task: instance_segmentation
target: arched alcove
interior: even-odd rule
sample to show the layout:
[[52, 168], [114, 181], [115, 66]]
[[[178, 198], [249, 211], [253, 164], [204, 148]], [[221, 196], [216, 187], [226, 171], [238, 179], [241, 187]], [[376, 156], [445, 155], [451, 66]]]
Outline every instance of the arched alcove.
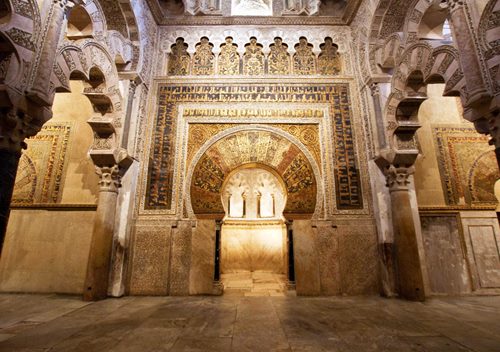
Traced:
[[283, 214], [286, 198], [286, 191], [284, 183], [277, 174], [266, 166], [253, 163], [241, 166], [229, 174], [224, 183], [222, 198], [226, 214], [221, 227], [221, 261], [220, 265], [223, 283], [226, 289], [233, 289], [236, 281], [238, 286], [242, 278], [248, 282], [240, 289], [255, 290], [254, 279], [274, 281], [275, 290], [284, 290], [287, 265], [286, 227], [284, 223]]
[[224, 209], [226, 214], [225, 219], [240, 220], [250, 220], [273, 219], [279, 220], [283, 218], [283, 213], [286, 202], [286, 187], [280, 176], [273, 170], [268, 167], [254, 163], [243, 165], [230, 173], [226, 179], [223, 186], [221, 196]]
[[192, 170], [188, 176], [189, 188], [188, 211], [193, 213], [197, 218], [204, 218], [223, 219], [225, 212], [221, 199], [224, 181], [232, 171], [246, 164], [254, 163], [263, 165], [277, 174], [283, 180], [287, 194], [286, 202], [283, 213], [287, 219], [312, 217], [317, 211], [318, 183], [317, 169], [311, 156], [306, 152], [304, 147], [284, 136], [273, 131], [251, 128], [226, 134], [218, 139], [210, 142], [195, 160]]
[[[193, 160], [192, 166], [188, 170], [187, 183], [189, 195], [186, 206], [189, 213], [198, 219], [218, 219], [222, 222], [220, 240], [220, 270], [226, 289], [253, 290], [256, 281], [267, 282], [271, 290], [283, 293], [286, 289], [286, 277], [290, 270], [289, 262], [293, 263], [293, 252], [289, 250], [286, 220], [311, 218], [318, 212], [317, 199], [321, 193], [318, 189], [320, 185], [318, 169], [307, 149], [292, 137], [281, 131], [261, 126], [234, 128], [216, 135], [203, 146]], [[245, 287], [233, 287], [231, 282], [247, 282]], [[230, 207], [237, 207], [233, 212]]]

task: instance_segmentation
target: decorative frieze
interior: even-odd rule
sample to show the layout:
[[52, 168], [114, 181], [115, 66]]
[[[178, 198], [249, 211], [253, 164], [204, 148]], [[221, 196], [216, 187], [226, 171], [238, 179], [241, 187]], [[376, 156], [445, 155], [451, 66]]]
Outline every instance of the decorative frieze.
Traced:
[[298, 42], [294, 47], [295, 53], [288, 54], [288, 45], [284, 43], [281, 37], [276, 36], [267, 49], [259, 42], [257, 37], [252, 36], [242, 52], [231, 36], [227, 36], [224, 43], [220, 47], [218, 55], [213, 52], [214, 46], [207, 37], [203, 36], [196, 45], [192, 58], [183, 37], [177, 37], [168, 54], [167, 74], [171, 76], [186, 76], [215, 75], [215, 66], [219, 75], [244, 75], [251, 76], [274, 75], [338, 75], [343, 74], [342, 56], [338, 52], [338, 44], [334, 43], [332, 37], [326, 37], [324, 43], [319, 45], [320, 52], [316, 53], [313, 44], [309, 43], [306, 37], [300, 37]]

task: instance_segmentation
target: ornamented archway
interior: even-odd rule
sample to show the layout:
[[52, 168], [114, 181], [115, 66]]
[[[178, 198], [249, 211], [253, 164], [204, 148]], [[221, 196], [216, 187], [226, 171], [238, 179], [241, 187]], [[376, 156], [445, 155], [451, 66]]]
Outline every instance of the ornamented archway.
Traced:
[[226, 179], [234, 169], [246, 164], [255, 163], [264, 165], [275, 171], [284, 181], [288, 196], [284, 212], [285, 218], [308, 217], [318, 213], [319, 204], [318, 200], [321, 186], [318, 182], [319, 178], [318, 168], [313, 159], [302, 144], [292, 137], [273, 129], [254, 126], [243, 129], [231, 129], [216, 136], [206, 143], [200, 150], [189, 171], [186, 185], [187, 203], [188, 212], [198, 217], [215, 218], [222, 218], [225, 212], [221, 200], [221, 192]]

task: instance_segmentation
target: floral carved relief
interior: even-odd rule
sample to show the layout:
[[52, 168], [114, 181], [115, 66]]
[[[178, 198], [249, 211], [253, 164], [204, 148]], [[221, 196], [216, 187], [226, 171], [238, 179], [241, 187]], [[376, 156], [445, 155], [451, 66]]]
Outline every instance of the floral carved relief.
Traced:
[[219, 56], [218, 67], [218, 73], [222, 75], [234, 75], [239, 74], [240, 57], [237, 51], [237, 45], [233, 43], [233, 38], [227, 36], [225, 43], [221, 45], [221, 51]]
[[202, 37], [200, 41], [196, 46], [195, 53], [193, 56], [193, 75], [209, 75], [214, 74], [215, 70], [215, 57], [212, 51], [214, 45], [210, 43], [208, 37]]
[[298, 44], [295, 45], [296, 54], [293, 57], [293, 73], [301, 75], [310, 75], [316, 73], [316, 59], [312, 49], [313, 45], [309, 43], [305, 37], [301, 37]]
[[190, 57], [187, 51], [188, 45], [184, 43], [184, 39], [178, 38], [175, 43], [171, 48], [171, 53], [169, 54], [168, 71], [168, 75], [185, 75], [189, 74], [190, 64]]
[[262, 45], [258, 43], [256, 37], [251, 37], [249, 43], [245, 45], [245, 52], [243, 58], [243, 73], [247, 75], [260, 75], [264, 74], [264, 55], [262, 51]]

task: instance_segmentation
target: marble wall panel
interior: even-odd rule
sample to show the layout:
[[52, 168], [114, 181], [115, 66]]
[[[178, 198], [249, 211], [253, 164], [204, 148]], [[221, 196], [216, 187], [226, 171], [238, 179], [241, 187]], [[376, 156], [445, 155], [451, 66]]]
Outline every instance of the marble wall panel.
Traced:
[[340, 280], [339, 251], [339, 246], [337, 234], [336, 234], [331, 222], [318, 222], [316, 226], [318, 249], [319, 271], [320, 279], [321, 295], [336, 295], [340, 293]]
[[380, 292], [379, 283], [379, 272], [376, 228], [372, 220], [357, 219], [355, 224], [350, 220], [344, 220], [334, 221], [337, 227], [339, 262], [341, 281], [341, 293], [349, 295], [375, 294]]
[[170, 283], [169, 294], [175, 296], [182, 296], [190, 294], [189, 293], [191, 258], [192, 242], [192, 221], [179, 221], [177, 228], [174, 228], [172, 232], [172, 248], [170, 272]]
[[168, 291], [169, 262], [172, 230], [171, 225], [165, 224], [158, 224], [154, 225], [137, 225], [133, 245], [133, 253], [130, 278], [130, 286], [129, 290], [131, 295], [166, 295]]
[[310, 220], [294, 220], [293, 225], [294, 261], [296, 284], [296, 289], [297, 295], [302, 295], [309, 296], [320, 295], [321, 291], [321, 282], [319, 266], [320, 265], [317, 246], [317, 235], [313, 228]]
[[500, 288], [500, 232], [498, 220], [495, 212], [486, 212], [473, 211], [469, 212], [460, 212], [461, 216], [465, 242], [467, 250], [467, 257], [469, 264], [475, 290], [487, 290]]
[[459, 223], [456, 215], [441, 216], [431, 215], [421, 215], [421, 222], [423, 239], [425, 251], [426, 265], [428, 270], [431, 293], [456, 295], [459, 294], [469, 293], [471, 290], [469, 274], [465, 257], [465, 249], [462, 245], [461, 235], [459, 231]]
[[221, 232], [221, 272], [226, 273], [240, 271], [268, 271], [278, 273], [285, 273], [286, 269], [283, 265], [285, 261], [286, 251], [283, 244], [285, 235], [285, 225], [278, 223], [239, 223], [236, 221], [228, 224], [223, 224]]
[[213, 291], [214, 269], [215, 263], [215, 237], [216, 225], [214, 220], [198, 220], [196, 226], [193, 230], [192, 234], [191, 261], [191, 267], [189, 279], [189, 292], [191, 295], [204, 294], [211, 294]]

